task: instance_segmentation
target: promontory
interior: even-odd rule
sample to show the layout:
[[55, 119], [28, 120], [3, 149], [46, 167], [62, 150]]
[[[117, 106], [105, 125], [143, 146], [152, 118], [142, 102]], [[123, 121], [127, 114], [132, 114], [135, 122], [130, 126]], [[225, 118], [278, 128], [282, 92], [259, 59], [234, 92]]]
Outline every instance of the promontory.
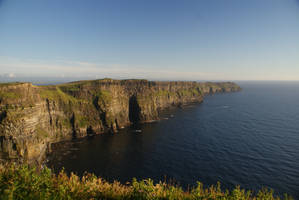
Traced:
[[85, 81], [81, 81], [55, 85], [37, 86], [30, 83], [4, 83], [0, 84], [0, 156], [1, 162], [13, 161], [20, 163], [40, 163], [44, 158], [52, 143], [90, 135], [103, 133], [108, 131], [113, 132], [117, 132], [118, 130], [131, 124], [151, 121], [159, 119], [159, 111], [171, 106], [178, 106], [190, 103], [198, 103], [202, 102], [205, 95], [220, 92], [228, 92], [239, 91], [240, 87], [236, 84], [232, 82], [223, 82], [219, 83], [209, 82], [196, 82], [174, 81], [170, 82], [162, 81], [132, 80], [123, 80], [101, 79], [102, 80]]

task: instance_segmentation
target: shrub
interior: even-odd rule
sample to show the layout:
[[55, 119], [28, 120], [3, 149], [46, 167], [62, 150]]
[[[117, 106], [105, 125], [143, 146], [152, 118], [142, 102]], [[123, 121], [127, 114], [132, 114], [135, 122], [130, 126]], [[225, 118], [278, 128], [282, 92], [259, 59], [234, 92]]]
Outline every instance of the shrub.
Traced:
[[[230, 192], [222, 190], [219, 183], [215, 186], [204, 188], [202, 183], [198, 182], [197, 187], [185, 192], [181, 187], [163, 182], [156, 184], [150, 179], [139, 181], [133, 179], [132, 183], [122, 184], [116, 181], [110, 183], [92, 174], [86, 174], [81, 178], [72, 173], [68, 176], [63, 170], [56, 176], [47, 166], [39, 170], [34, 167], [30, 167], [26, 165], [17, 165], [11, 164], [0, 167], [0, 199], [6, 200], [19, 199], [42, 199], [65, 200], [76, 199], [81, 200], [94, 199], [121, 200], [119, 199], [157, 200], [200, 200], [211, 200], [215, 199], [228, 200], [279, 200], [280, 198], [274, 195], [272, 190], [264, 189], [260, 190], [256, 195], [250, 191], [246, 191], [238, 186]], [[288, 200], [293, 199], [285, 194], [284, 200]]]

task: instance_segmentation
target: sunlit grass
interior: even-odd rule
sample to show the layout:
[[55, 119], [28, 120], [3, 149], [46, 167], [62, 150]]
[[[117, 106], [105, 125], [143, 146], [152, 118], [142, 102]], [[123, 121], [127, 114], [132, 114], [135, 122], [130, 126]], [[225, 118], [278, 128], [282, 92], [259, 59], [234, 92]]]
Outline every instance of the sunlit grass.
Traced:
[[[274, 195], [272, 190], [263, 189], [256, 193], [250, 191], [246, 191], [237, 187], [231, 191], [226, 190], [222, 190], [219, 183], [215, 186], [204, 188], [202, 184], [198, 182], [196, 187], [185, 192], [181, 187], [163, 182], [156, 184], [150, 179], [139, 181], [135, 179], [130, 183], [122, 184], [116, 181], [110, 183], [91, 174], [87, 174], [81, 178], [74, 174], [68, 175], [63, 171], [56, 175], [47, 167], [39, 171], [35, 167], [32, 168], [25, 165], [7, 165], [0, 168], [0, 199], [58, 199], [77, 199], [81, 200], [90, 199], [108, 199], [112, 200], [117, 199], [163, 200], [186, 199], [190, 200], [197, 199], [206, 200], [210, 199], [233, 200], [276, 200], [281, 199]], [[287, 195], [282, 199], [293, 199]]]

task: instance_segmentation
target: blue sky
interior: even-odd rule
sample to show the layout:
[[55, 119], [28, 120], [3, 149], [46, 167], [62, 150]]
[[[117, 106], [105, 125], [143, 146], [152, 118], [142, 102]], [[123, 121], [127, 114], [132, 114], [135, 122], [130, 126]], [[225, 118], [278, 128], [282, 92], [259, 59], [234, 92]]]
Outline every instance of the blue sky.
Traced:
[[0, 0], [0, 76], [14, 78], [25, 77], [44, 77], [61, 78], [66, 77], [75, 79], [108, 77], [115, 78], [143, 78], [155, 80], [299, 80], [299, 0], [104, 0]]

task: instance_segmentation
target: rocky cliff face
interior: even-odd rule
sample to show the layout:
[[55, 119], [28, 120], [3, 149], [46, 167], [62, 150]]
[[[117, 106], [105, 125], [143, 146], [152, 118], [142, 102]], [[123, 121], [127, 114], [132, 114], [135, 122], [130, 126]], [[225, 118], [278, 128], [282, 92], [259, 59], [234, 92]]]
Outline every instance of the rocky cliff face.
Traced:
[[144, 80], [118, 80], [104, 79], [102, 80], [73, 82], [71, 83], [52, 86], [34, 86], [30, 83], [20, 83], [0, 84], [0, 158], [3, 162], [7, 161], [26, 162], [33, 163], [42, 161], [51, 143], [89, 135], [102, 133], [106, 131], [116, 132], [121, 128], [133, 123], [145, 122], [158, 119], [159, 111], [170, 106], [176, 106], [193, 102], [202, 102], [205, 94], [219, 92], [228, 92], [241, 90], [239, 86], [231, 82], [217, 83], [175, 82], [155, 82]]

